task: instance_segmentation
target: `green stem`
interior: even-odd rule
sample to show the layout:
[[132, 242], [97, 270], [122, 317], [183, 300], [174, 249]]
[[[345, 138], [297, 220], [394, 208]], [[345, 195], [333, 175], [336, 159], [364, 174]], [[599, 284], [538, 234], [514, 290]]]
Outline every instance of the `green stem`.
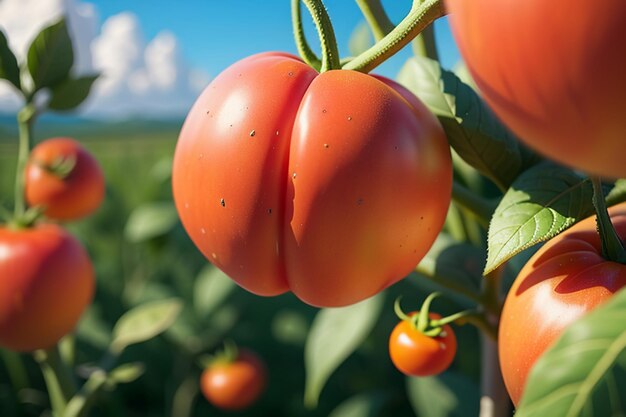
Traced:
[[476, 193], [466, 188], [458, 182], [454, 180], [452, 188], [452, 199], [461, 206], [473, 213], [477, 219], [483, 226], [488, 227], [491, 218], [496, 207], [495, 203], [482, 197]]
[[99, 392], [105, 385], [107, 381], [107, 373], [101, 370], [93, 372], [77, 394], [71, 398], [62, 417], [86, 417], [89, 410], [93, 405]]
[[414, 49], [414, 54], [422, 56], [435, 60], [439, 60], [439, 58], [436, 46], [434, 34], [434, 26], [429, 24], [413, 41]]
[[58, 346], [56, 346], [48, 350], [39, 350], [34, 352], [34, 358], [39, 364], [42, 371], [50, 399], [54, 416], [59, 417], [63, 416], [66, 406], [76, 391], [76, 385], [72, 375], [66, 364], [62, 361]]
[[427, 297], [421, 306], [419, 314], [417, 318], [417, 322], [413, 322], [416, 326], [417, 330], [423, 333], [426, 331], [429, 326], [430, 320], [429, 316], [430, 312], [430, 307], [433, 300], [442, 294], [439, 292], [433, 292]]
[[303, 26], [301, 11], [301, 0], [292, 0], [291, 8], [292, 16], [292, 24], [296, 46], [299, 54], [305, 63], [319, 71], [321, 67], [321, 61], [310, 47], [306, 39]]
[[409, 321], [412, 319], [408, 316], [407, 316], [401, 308], [400, 304], [401, 296], [397, 298], [396, 299], [394, 303], [394, 311], [398, 318], [402, 320], [406, 320]]
[[356, 1], [371, 29], [376, 41], [380, 41], [389, 33], [393, 30], [395, 26], [391, 21], [385, 11], [380, 0], [356, 0]]
[[26, 106], [19, 111], [17, 118], [19, 133], [19, 141], [18, 158], [15, 182], [15, 219], [19, 221], [26, 211], [26, 205], [24, 195], [25, 169], [32, 145], [32, 132], [33, 126], [36, 116], [36, 109], [32, 103], [27, 103]]
[[623, 243], [614, 228], [607, 210], [605, 199], [600, 178], [595, 176], [591, 178], [594, 192], [593, 195], [593, 200], [596, 213], [596, 219], [598, 232], [600, 236], [602, 253], [603, 257], [608, 260], [626, 265], [626, 252], [624, 248]]
[[14, 390], [17, 393], [23, 389], [29, 387], [29, 378], [21, 356], [17, 353], [6, 349], [0, 349], [0, 353], [4, 362], [8, 375]]
[[341, 68], [339, 54], [336, 40], [333, 28], [327, 12], [321, 0], [303, 0], [313, 19], [320, 39], [322, 59], [320, 73], [327, 71]]
[[502, 309], [502, 303], [500, 300], [500, 292], [499, 294], [503, 274], [506, 267], [506, 262], [485, 276], [482, 282], [483, 284], [481, 297], [482, 299], [480, 303], [487, 313], [492, 315], [495, 317], [499, 317]]
[[431, 23], [438, 18], [445, 15], [445, 10], [443, 0], [425, 0], [423, 1], [415, 0], [412, 8], [408, 15], [391, 32], [369, 49], [344, 66], [344, 69], [348, 69], [368, 73], [404, 47]]

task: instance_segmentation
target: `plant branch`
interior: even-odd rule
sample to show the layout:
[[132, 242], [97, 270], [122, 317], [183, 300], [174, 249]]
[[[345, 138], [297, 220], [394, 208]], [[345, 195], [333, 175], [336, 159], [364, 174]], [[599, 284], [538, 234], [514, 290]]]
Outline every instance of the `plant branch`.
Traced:
[[15, 181], [15, 219], [19, 221], [26, 211], [26, 206], [24, 194], [25, 180], [25, 169], [32, 145], [32, 131], [36, 116], [36, 107], [31, 103], [27, 103], [19, 112], [17, 118], [19, 133], [19, 140], [18, 157]]
[[380, 0], [356, 0], [356, 1], [371, 29], [376, 41], [380, 41], [389, 33], [393, 30], [395, 26], [391, 21], [386, 13]]
[[484, 227], [488, 227], [491, 218], [496, 208], [496, 204], [492, 201], [486, 199], [466, 188], [457, 181], [453, 181], [452, 192], [452, 199], [459, 205], [473, 213], [479, 221]]
[[426, 27], [438, 18], [446, 14], [444, 6], [443, 0], [424, 0], [423, 2], [415, 1], [411, 10], [398, 26], [397, 26], [379, 42], [344, 66], [344, 69], [348, 69], [368, 73], [400, 50], [419, 34]]
[[310, 47], [306, 39], [303, 26], [301, 10], [301, 0], [292, 0], [291, 6], [293, 31], [296, 45], [299, 54], [305, 63], [319, 71], [321, 67], [321, 61]]
[[33, 353], [35, 359], [40, 365], [48, 391], [52, 407], [53, 413], [56, 417], [62, 417], [68, 403], [76, 391], [76, 384], [72, 374], [61, 358], [58, 345], [48, 350], [38, 350]]
[[321, 50], [322, 58], [320, 72], [341, 68], [339, 54], [336, 40], [333, 28], [329, 17], [325, 7], [321, 0], [303, 0], [313, 19], [317, 30], [321, 45]]
[[617, 233], [612, 223], [608, 212], [600, 178], [595, 176], [591, 178], [593, 189], [593, 201], [596, 213], [596, 221], [601, 243], [602, 254], [605, 259], [622, 264], [626, 264], [626, 252], [623, 243]]

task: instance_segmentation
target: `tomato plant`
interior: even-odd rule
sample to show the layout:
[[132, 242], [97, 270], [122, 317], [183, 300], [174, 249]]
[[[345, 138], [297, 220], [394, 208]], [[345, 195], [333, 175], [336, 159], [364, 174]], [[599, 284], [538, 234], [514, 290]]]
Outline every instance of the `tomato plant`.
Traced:
[[[402, 320], [394, 327], [389, 340], [389, 351], [392, 361], [398, 370], [407, 375], [416, 376], [427, 376], [439, 374], [447, 369], [451, 364], [456, 354], [457, 344], [455, 333], [448, 324], [442, 326], [440, 334], [434, 336], [430, 336], [419, 330], [411, 320]], [[436, 313], [429, 313], [429, 319], [437, 320], [442, 317]], [[411, 312], [408, 317], [416, 316], [418, 312]]]
[[94, 212], [100, 205], [104, 197], [105, 185], [103, 174], [96, 159], [75, 140], [68, 138], [53, 138], [44, 141], [33, 148], [26, 168], [25, 193], [26, 200], [30, 206], [42, 206], [47, 217], [60, 220], [71, 220], [81, 218]]
[[626, 165], [623, 161], [626, 145], [623, 136], [626, 129], [626, 111], [623, 102], [623, 93], [626, 89], [626, 54], [615, 53], [615, 45], [625, 43], [626, 2], [618, 0], [606, 0], [599, 2], [532, 1], [447, 0], [451, 26], [461, 53], [485, 99], [497, 114], [523, 141], [553, 159], [591, 173], [613, 177], [626, 177]]
[[264, 363], [254, 352], [246, 349], [239, 349], [235, 358], [222, 360], [218, 359], [208, 366], [202, 373], [200, 383], [201, 390], [206, 399], [216, 407], [227, 410], [240, 410], [248, 407], [254, 403], [264, 391], [267, 380], [267, 373]]
[[[522, 395], [528, 374], [539, 356], [556, 340], [566, 327], [609, 298], [622, 287], [626, 286], [626, 266], [615, 262], [607, 261], [603, 256], [594, 216], [581, 222], [549, 241], [531, 258], [521, 271], [509, 292], [502, 313], [499, 334], [499, 356], [504, 380], [513, 402], [517, 405]], [[622, 238], [626, 237], [626, 204], [622, 204], [610, 210], [612, 220], [617, 232]]]
[[73, 330], [80, 316], [92, 299], [95, 285], [93, 268], [90, 259], [79, 242], [59, 226], [47, 224], [43, 224], [27, 229], [13, 229], [6, 227], [0, 227], [0, 274], [3, 278], [0, 282], [0, 346], [19, 351], [30, 351], [42, 348], [50, 348], [63, 336]]
[[173, 173], [174, 198], [181, 219], [190, 237], [206, 257], [248, 291], [262, 295], [276, 295], [290, 290], [305, 302], [318, 306], [343, 306], [367, 298], [407, 275], [427, 252], [442, 227], [450, 200], [451, 180], [451, 159], [445, 136], [436, 119], [410, 92], [391, 80], [346, 70], [331, 70], [320, 74], [295, 57], [281, 53], [264, 53], [246, 58], [225, 70], [206, 88], [188, 115], [180, 135], [174, 158]]

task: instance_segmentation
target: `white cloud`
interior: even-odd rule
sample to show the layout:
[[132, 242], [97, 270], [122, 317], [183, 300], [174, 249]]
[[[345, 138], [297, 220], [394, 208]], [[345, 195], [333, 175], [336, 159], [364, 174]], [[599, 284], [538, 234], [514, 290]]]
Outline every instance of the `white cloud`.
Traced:
[[[63, 15], [67, 16], [70, 33], [74, 42], [75, 56], [75, 70], [77, 74], [101, 73], [101, 77], [96, 81], [90, 97], [81, 109], [85, 115], [99, 117], [128, 117], [133, 115], [150, 116], [179, 116], [185, 113], [208, 81], [207, 73], [190, 67], [184, 61], [177, 38], [170, 32], [162, 31], [153, 39], [146, 43], [139, 20], [133, 13], [126, 12], [110, 17], [99, 28], [99, 19], [94, 5], [80, 0], [1, 0], [0, 5], [0, 27], [7, 35], [11, 46], [20, 61], [24, 59], [29, 44], [41, 29]], [[19, 99], [7, 83], [0, 83], [0, 112], [15, 112], [19, 105]]]

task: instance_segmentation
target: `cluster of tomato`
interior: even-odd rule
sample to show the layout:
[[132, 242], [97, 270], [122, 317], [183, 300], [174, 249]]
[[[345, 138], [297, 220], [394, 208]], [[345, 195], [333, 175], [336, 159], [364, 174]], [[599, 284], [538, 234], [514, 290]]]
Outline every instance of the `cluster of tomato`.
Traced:
[[53, 138], [42, 142], [32, 150], [24, 175], [25, 199], [31, 209], [0, 227], [0, 276], [2, 280], [0, 287], [0, 346], [19, 351], [29, 351], [50, 348], [74, 328], [83, 311], [91, 302], [95, 287], [94, 273], [91, 261], [81, 243], [55, 222], [75, 220], [93, 213], [100, 205], [104, 197], [105, 185], [103, 174], [96, 160], [77, 142], [68, 138]]

